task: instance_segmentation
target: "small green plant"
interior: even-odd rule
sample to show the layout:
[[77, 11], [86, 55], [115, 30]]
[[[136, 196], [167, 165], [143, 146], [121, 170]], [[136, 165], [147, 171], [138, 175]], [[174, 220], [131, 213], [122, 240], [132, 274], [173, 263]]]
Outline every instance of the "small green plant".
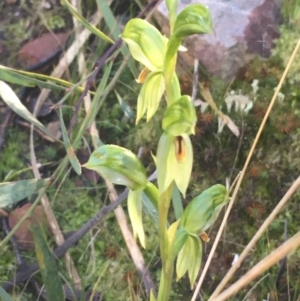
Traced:
[[[173, 190], [175, 186], [185, 196], [190, 179], [193, 163], [193, 150], [190, 135], [194, 134], [197, 120], [195, 109], [190, 96], [181, 94], [179, 81], [175, 71], [177, 56], [183, 38], [193, 34], [202, 34], [211, 31], [211, 18], [209, 10], [205, 6], [196, 4], [187, 6], [177, 17], [177, 1], [168, 0], [167, 4], [169, 15], [171, 33], [169, 39], [164, 36], [153, 26], [146, 21], [138, 18], [130, 20], [120, 37], [126, 42], [133, 57], [145, 66], [137, 81], [142, 84], [137, 103], [137, 112], [136, 123], [140, 122], [145, 113], [149, 122], [157, 110], [164, 95], [167, 105], [162, 122], [163, 133], [160, 137], [156, 153], [153, 157], [157, 168], [158, 187], [148, 182], [145, 169], [137, 156], [127, 149], [114, 145], [102, 145], [93, 152], [88, 161], [84, 166], [97, 172], [104, 178], [115, 184], [124, 185], [129, 188], [128, 203], [128, 209], [135, 237], [139, 239], [142, 246], [146, 248], [146, 238], [143, 226], [142, 215], [142, 199], [144, 194], [149, 198], [157, 212], [158, 218], [158, 230], [162, 267], [160, 284], [157, 297], [152, 293], [149, 300], [169, 301], [176, 257], [176, 267], [177, 281], [188, 272], [191, 286], [193, 287], [201, 265], [202, 249], [202, 243], [200, 237], [215, 221], [224, 205], [228, 202], [227, 189], [222, 185], [214, 185], [203, 192], [192, 200], [175, 222], [169, 223], [168, 216]], [[173, 206], [183, 206], [178, 203]]]

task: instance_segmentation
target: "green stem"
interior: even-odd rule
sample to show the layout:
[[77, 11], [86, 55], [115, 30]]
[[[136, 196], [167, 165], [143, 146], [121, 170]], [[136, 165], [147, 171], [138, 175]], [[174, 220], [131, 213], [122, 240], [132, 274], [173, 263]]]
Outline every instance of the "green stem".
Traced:
[[168, 41], [167, 51], [165, 57], [164, 78], [165, 78], [166, 94], [167, 101], [168, 107], [175, 99], [173, 99], [173, 92], [172, 81], [175, 70], [177, 59], [177, 52], [180, 45], [182, 41], [183, 40], [175, 37], [176, 36], [171, 36], [169, 42]]
[[178, 220], [180, 219], [183, 212], [183, 210], [182, 199], [178, 188], [177, 185], [174, 185], [173, 191], [172, 194], [172, 203], [174, 210], [176, 220]]
[[157, 301], [167, 301], [169, 298], [171, 287], [173, 275], [173, 254], [169, 254], [169, 244], [167, 232], [167, 219], [172, 193], [173, 188], [173, 184], [171, 184], [166, 191], [163, 192], [159, 197], [158, 209], [159, 213], [159, 232], [160, 250], [162, 262], [162, 270], [159, 289]]

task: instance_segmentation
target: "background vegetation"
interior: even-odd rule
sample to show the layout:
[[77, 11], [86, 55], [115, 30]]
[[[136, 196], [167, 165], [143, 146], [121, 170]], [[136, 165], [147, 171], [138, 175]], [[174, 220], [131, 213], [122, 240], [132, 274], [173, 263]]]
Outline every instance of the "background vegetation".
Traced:
[[[283, 6], [284, 23], [281, 28], [281, 37], [277, 41], [271, 57], [263, 62], [259, 57], [242, 70], [230, 86], [213, 77], [208, 78], [211, 93], [218, 107], [231, 118], [240, 129], [241, 135], [237, 138], [227, 128], [218, 134], [218, 120], [213, 110], [209, 108], [202, 113], [199, 108], [196, 134], [193, 138], [195, 155], [192, 182], [186, 198], [186, 204], [196, 195], [213, 184], [224, 183], [227, 177], [232, 182], [244, 163], [259, 126], [289, 58], [300, 34], [297, 0], [285, 2]], [[248, 170], [236, 203], [228, 221], [221, 243], [212, 262], [201, 295], [205, 301], [230, 267], [235, 254], [239, 254], [299, 174], [300, 166], [300, 134], [299, 69], [300, 59], [298, 55], [294, 61], [291, 71], [266, 125]], [[141, 280], [130, 257], [114, 215], [110, 214], [105, 220], [95, 227], [70, 251], [79, 274], [85, 286], [101, 293], [105, 300], [146, 300]], [[102, 142], [122, 145], [137, 153], [140, 147], [144, 148], [142, 160], [149, 174], [154, 171], [151, 153], [157, 146], [161, 131], [159, 124], [162, 117], [161, 111], [148, 123], [135, 124], [136, 99], [140, 88], [131, 69], [127, 66], [119, 76], [114, 88], [108, 95], [95, 119]], [[74, 30], [71, 14], [56, 1], [27, 0], [10, 4], [8, 0], [0, 3], [0, 34], [1, 64], [21, 69], [26, 68], [17, 57], [21, 45], [45, 32], [65, 32]], [[60, 177], [48, 190], [48, 196], [60, 226], [65, 233], [76, 230], [104, 205], [108, 203], [106, 189], [102, 179], [95, 182], [90, 174], [79, 176], [70, 171], [66, 177]], [[299, 285], [300, 250], [289, 256], [287, 268], [276, 286], [279, 267], [274, 265], [260, 280], [239, 293], [233, 300], [242, 300], [250, 290], [245, 300], [300, 300]], [[1, 152], [0, 167], [0, 182], [33, 178], [30, 168], [29, 130], [20, 124], [16, 116], [5, 130], [5, 146]], [[284, 233], [286, 220], [288, 236], [294, 235], [300, 229], [299, 212], [300, 195], [298, 191], [261, 239], [242, 267], [231, 281], [233, 282], [285, 240]], [[34, 144], [43, 177], [50, 176], [65, 155], [64, 145], [46, 141], [36, 134]], [[154, 281], [158, 283], [160, 266], [157, 231], [150, 220], [145, 216], [147, 235], [147, 249], [142, 252]], [[143, 5], [138, 1], [115, 1], [110, 8], [114, 18], [110, 21], [121, 29], [125, 21], [137, 15]], [[1, 250], [0, 265], [0, 281], [4, 282], [11, 278], [18, 269], [12, 245], [7, 243]], [[92, 36], [83, 48], [86, 61], [86, 70], [90, 71], [109, 45]], [[230, 90], [248, 97], [253, 101], [253, 107], [248, 113], [227, 109], [224, 100]], [[187, 279], [174, 284], [171, 300], [186, 300], [192, 295]], [[72, 109], [81, 93], [72, 93], [62, 108], [65, 125], [69, 125], [73, 113]], [[13, 293], [14, 300], [37, 300], [37, 292], [21, 284]], [[82, 79], [75, 60], [64, 75], [65, 80], [75, 83]], [[82, 13], [88, 20], [97, 8], [95, 1], [87, 1], [82, 7]], [[82, 160], [86, 160], [89, 153], [90, 137], [85, 135], [80, 148]], [[116, 74], [123, 61], [122, 53], [116, 53], [109, 80]], [[216, 224], [210, 232], [211, 241], [206, 244], [203, 262], [207, 257], [218, 228]], [[28, 264], [36, 259], [34, 251], [21, 251]], [[182, 77], [183, 88], [189, 91], [191, 83], [185, 81], [192, 70], [186, 70]], [[57, 119], [57, 115], [54, 111], [50, 116], [39, 117], [45, 124]], [[114, 29], [103, 21], [99, 26], [108, 36]], [[63, 277], [71, 281], [61, 260], [59, 270]], [[251, 84], [257, 79], [259, 88], [254, 96]], [[51, 99], [53, 104], [64, 95], [52, 93]], [[78, 123], [80, 125], [85, 115], [84, 110], [80, 108]], [[91, 89], [95, 90], [103, 75], [102, 71]], [[5, 106], [0, 102], [0, 117], [4, 118]], [[49, 235], [48, 244], [54, 247], [54, 240]], [[0, 229], [1, 238], [5, 237], [5, 231]], [[80, 126], [74, 126], [74, 134], [78, 131]], [[118, 101], [115, 91], [123, 101]], [[50, 4], [49, 8], [42, 7], [46, 3]], [[23, 201], [34, 201], [34, 197]], [[137, 71], [139, 66], [135, 63], [134, 67]], [[20, 86], [13, 86], [16, 92]]]

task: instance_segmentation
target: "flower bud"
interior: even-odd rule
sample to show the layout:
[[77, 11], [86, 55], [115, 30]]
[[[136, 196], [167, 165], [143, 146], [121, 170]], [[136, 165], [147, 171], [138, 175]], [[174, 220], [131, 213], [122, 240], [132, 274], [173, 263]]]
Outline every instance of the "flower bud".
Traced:
[[226, 205], [229, 200], [227, 193], [226, 187], [222, 185], [218, 184], [207, 189], [199, 195], [192, 200], [185, 209], [182, 215], [181, 220], [181, 225], [188, 233], [195, 234], [200, 234], [209, 228], [215, 221], [224, 205]]
[[151, 71], [163, 69], [164, 55], [167, 41], [160, 33], [156, 28], [146, 21], [138, 18], [136, 18], [131, 20], [127, 23], [123, 32], [120, 36], [127, 44], [134, 59], [138, 61], [147, 67]]
[[159, 141], [157, 152], [157, 166], [158, 180], [159, 192], [162, 193], [169, 187], [173, 180], [174, 180], [178, 188], [184, 196], [189, 183], [190, 178], [192, 169], [193, 157], [193, 150], [192, 146], [191, 141], [188, 135], [184, 134], [181, 136], [174, 137], [165, 133], [161, 137]]
[[173, 136], [179, 136], [183, 134], [188, 134], [186, 135], [194, 134], [195, 126], [197, 119], [195, 110], [194, 105], [189, 96], [186, 95], [181, 97], [170, 105], [165, 112], [164, 117], [162, 123], [162, 127], [164, 131]]
[[175, 22], [173, 34], [178, 38], [182, 38], [186, 37], [190, 35], [197, 34], [209, 33], [211, 31], [212, 27], [211, 15], [209, 9], [205, 6], [201, 4], [191, 4], [184, 9], [177, 17]]

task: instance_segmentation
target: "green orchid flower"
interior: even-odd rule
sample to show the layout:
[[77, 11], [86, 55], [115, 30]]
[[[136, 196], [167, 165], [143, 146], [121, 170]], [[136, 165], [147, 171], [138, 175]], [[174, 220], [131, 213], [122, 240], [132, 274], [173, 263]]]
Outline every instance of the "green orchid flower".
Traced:
[[144, 83], [138, 97], [136, 122], [137, 124], [147, 111], [147, 122], [151, 119], [158, 107], [161, 99], [165, 90], [165, 84], [163, 74], [165, 50], [166, 52], [167, 39], [152, 25], [146, 21], [138, 18], [129, 21], [126, 25], [121, 37], [127, 44], [132, 55], [135, 59], [145, 66], [138, 77], [137, 82]]
[[177, 281], [184, 276], [187, 271], [189, 278], [192, 290], [199, 272], [202, 260], [202, 243], [198, 236], [188, 235], [185, 242], [178, 255], [176, 265], [176, 276], [177, 274], [176, 281]]
[[162, 125], [163, 130], [167, 133], [173, 136], [179, 136], [183, 134], [187, 134], [189, 135], [195, 133], [195, 127], [197, 120], [195, 109], [194, 105], [190, 97], [186, 95], [184, 95], [174, 102], [166, 109], [163, 120]]
[[144, 167], [136, 155], [129, 150], [115, 145], [102, 145], [92, 153], [87, 163], [82, 166], [92, 170], [93, 170], [100, 174], [105, 179], [115, 184], [124, 185], [129, 188], [128, 201], [128, 209], [129, 215], [132, 225], [135, 239], [138, 237], [141, 244], [145, 249], [146, 245], [146, 241], [142, 221], [142, 195], [144, 188], [148, 192], [153, 190], [147, 180], [146, 172]]
[[178, 188], [185, 197], [186, 191], [190, 178], [192, 169], [193, 157], [193, 150], [190, 138], [187, 134], [183, 134], [180, 136], [173, 137], [173, 136], [167, 133], [163, 133], [159, 141], [157, 152], [157, 168], [158, 180], [159, 192], [162, 193], [168, 188], [174, 180]]
[[155, 27], [145, 20], [137, 18], [130, 20], [126, 25], [123, 32], [120, 36], [127, 44], [132, 55], [135, 59], [145, 66], [151, 71], [162, 70], [164, 65], [164, 59], [166, 44], [167, 41]]
[[182, 215], [181, 220], [180, 226], [184, 228], [187, 232], [198, 235], [207, 230], [216, 220], [223, 207], [228, 203], [229, 199], [227, 194], [227, 190], [225, 186], [218, 184], [207, 189], [199, 195], [192, 200], [185, 209]]
[[178, 281], [187, 272], [189, 276], [191, 287], [193, 288], [196, 279], [200, 269], [202, 258], [202, 243], [199, 237], [206, 230], [215, 222], [222, 208], [228, 203], [229, 199], [227, 193], [226, 187], [222, 185], [214, 185], [203, 192], [192, 200], [185, 209], [180, 220], [180, 224], [176, 234], [176, 237], [174, 247], [175, 256], [177, 256], [176, 271]]

